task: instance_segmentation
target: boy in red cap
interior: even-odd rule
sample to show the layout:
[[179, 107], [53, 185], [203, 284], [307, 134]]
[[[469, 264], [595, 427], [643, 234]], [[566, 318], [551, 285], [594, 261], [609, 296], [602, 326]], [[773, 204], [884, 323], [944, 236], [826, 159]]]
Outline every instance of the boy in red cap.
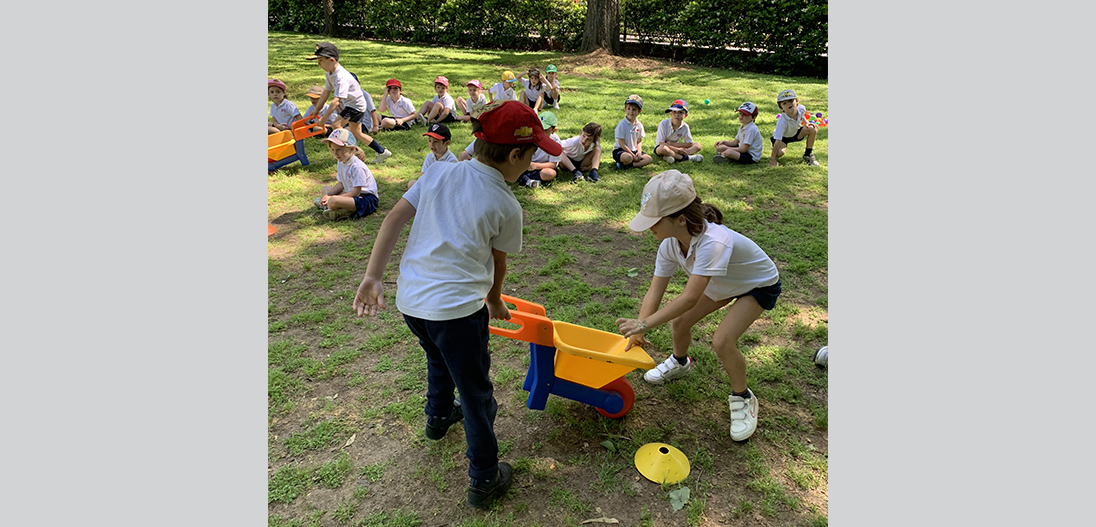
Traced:
[[[358, 316], [373, 316], [385, 308], [382, 275], [404, 225], [414, 218], [400, 264], [395, 304], [427, 355], [426, 438], [440, 440], [454, 423], [464, 420], [470, 481], [466, 503], [481, 510], [506, 493], [511, 484], [513, 468], [498, 459], [498, 444], [493, 428], [497, 407], [489, 374], [488, 319], [508, 320], [511, 316], [501, 297], [507, 254], [520, 252], [522, 240], [522, 209], [506, 182], [515, 182], [529, 164], [536, 147], [558, 157], [563, 149], [546, 134], [535, 112], [518, 101], [490, 103], [471, 120], [477, 158], [462, 163], [434, 163], [387, 214], [378, 232], [365, 275], [351, 304]], [[454, 388], [460, 393], [459, 405], [454, 399]]]
[[[443, 124], [433, 124], [429, 126], [427, 133], [421, 134], [427, 138], [428, 146], [430, 151], [425, 158], [420, 172], [420, 176], [425, 173], [428, 168], [435, 163], [442, 162], [449, 162], [454, 163], [458, 162], [458, 158], [448, 150], [451, 138], [451, 131]], [[418, 179], [411, 179], [407, 185], [408, 190], [416, 183]]]
[[[402, 96], [402, 85], [399, 80], [393, 78], [386, 81], [385, 92], [378, 109], [381, 114], [380, 128], [387, 130], [408, 130], [417, 119], [417, 115], [412, 101], [406, 97]], [[391, 115], [383, 115], [385, 111], [389, 111]]]
[[330, 107], [319, 118], [319, 122], [326, 122], [332, 112], [338, 112], [339, 116], [349, 122], [349, 128], [359, 145], [366, 145], [378, 153], [372, 162], [376, 164], [381, 163], [393, 154], [364, 132], [362, 122], [364, 118], [372, 119], [375, 115], [370, 115], [375, 108], [370, 108], [371, 100], [363, 91], [357, 79], [338, 62], [339, 52], [336, 46], [328, 41], [317, 44], [315, 52], [305, 59], [310, 60], [317, 60], [320, 67], [325, 73], [325, 83], [323, 92], [320, 97], [313, 102], [313, 106], [320, 108], [331, 98]]
[[286, 86], [283, 81], [275, 79], [268, 79], [268, 98], [272, 103], [270, 109], [271, 120], [268, 124], [268, 135], [290, 129], [290, 124], [302, 117], [294, 103], [285, 98], [286, 92]]
[[445, 76], [437, 76], [434, 82], [434, 89], [436, 94], [431, 100], [424, 103], [418, 112], [419, 116], [423, 119], [423, 123], [428, 126], [435, 123], [447, 123], [455, 121], [456, 105], [454, 99], [448, 92], [449, 82]]

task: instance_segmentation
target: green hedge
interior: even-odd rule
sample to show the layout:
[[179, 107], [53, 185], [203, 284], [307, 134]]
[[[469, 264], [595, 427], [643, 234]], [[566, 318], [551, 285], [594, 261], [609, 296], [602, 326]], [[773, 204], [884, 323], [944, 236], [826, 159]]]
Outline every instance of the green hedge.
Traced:
[[[672, 48], [676, 57], [698, 64], [785, 75], [825, 76], [828, 35], [828, 3], [821, 0], [762, 0], [729, 3], [712, 0], [692, 0], [683, 6], [659, 0], [619, 0], [623, 34], [640, 39], [643, 49], [661, 46]], [[367, 38], [473, 48], [514, 49], [547, 49], [550, 40], [560, 51], [578, 51], [586, 12], [586, 0], [334, 0], [336, 35], [342, 38]], [[268, 29], [319, 34], [323, 32], [322, 0], [268, 0]]]

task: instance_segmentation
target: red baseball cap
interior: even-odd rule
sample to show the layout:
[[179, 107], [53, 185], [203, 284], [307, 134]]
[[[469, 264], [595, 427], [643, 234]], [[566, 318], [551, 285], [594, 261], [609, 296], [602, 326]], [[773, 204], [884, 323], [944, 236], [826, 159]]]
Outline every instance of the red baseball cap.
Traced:
[[474, 136], [490, 143], [507, 145], [533, 143], [551, 156], [559, 156], [562, 152], [562, 146], [546, 134], [539, 118], [532, 108], [518, 101], [507, 100], [491, 102], [473, 115], [480, 123], [483, 129], [474, 133]]
[[386, 87], [390, 87], [393, 86], [400, 87], [402, 90], [402, 85], [399, 80], [392, 78], [394, 79], [389, 79], [386, 83]]
[[466, 86], [473, 86], [483, 89], [479, 80], [474, 79], [467, 82]]
[[435, 79], [434, 83], [440, 83], [446, 86], [447, 88], [449, 85], [449, 80], [444, 76], [439, 76]]

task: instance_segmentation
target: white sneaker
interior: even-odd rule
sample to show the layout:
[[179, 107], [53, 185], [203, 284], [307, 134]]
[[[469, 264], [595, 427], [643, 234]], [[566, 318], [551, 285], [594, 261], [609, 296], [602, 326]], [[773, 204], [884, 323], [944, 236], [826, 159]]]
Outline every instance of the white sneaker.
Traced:
[[749, 438], [755, 432], [757, 423], [758, 407], [757, 397], [748, 389], [749, 399], [731, 394], [728, 398], [731, 422], [730, 427], [730, 435], [733, 440], [738, 441], [742, 441]]
[[372, 164], [380, 164], [384, 162], [387, 158], [391, 157], [392, 153], [391, 150], [386, 148], [385, 150], [377, 155], [372, 162]]
[[828, 346], [823, 346], [815, 352], [813, 356], [813, 360], [816, 365], [823, 367], [827, 366], [828, 362]]
[[695, 369], [695, 361], [689, 356], [685, 365], [681, 365], [672, 354], [667, 360], [657, 366], [653, 369], [647, 371], [644, 375], [644, 380], [653, 384], [661, 384], [667, 381], [675, 379]]
[[699, 154], [696, 154], [688, 156], [688, 160], [692, 162], [696, 162], [698, 163], [703, 161], [703, 156]]
[[321, 198], [317, 197], [318, 198], [315, 198], [313, 202], [317, 209], [323, 210], [327, 208], [325, 206], [321, 204]]
[[675, 162], [677, 160], [673, 156], [667, 155], [662, 156], [662, 157], [664, 161], [671, 164]]
[[553, 109], [559, 109], [558, 101], [557, 101], [553, 103]]

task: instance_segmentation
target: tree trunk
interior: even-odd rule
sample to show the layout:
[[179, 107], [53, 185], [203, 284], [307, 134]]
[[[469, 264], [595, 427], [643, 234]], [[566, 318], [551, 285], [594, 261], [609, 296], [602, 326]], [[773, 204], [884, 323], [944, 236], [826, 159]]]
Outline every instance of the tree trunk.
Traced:
[[619, 0], [587, 0], [588, 9], [581, 44], [581, 51], [586, 53], [601, 49], [607, 50], [610, 54], [616, 55], [620, 53], [619, 32]]
[[334, 33], [335, 29], [334, 24], [334, 15], [333, 0], [323, 0], [324, 22], [324, 35], [328, 37], [335, 37]]

